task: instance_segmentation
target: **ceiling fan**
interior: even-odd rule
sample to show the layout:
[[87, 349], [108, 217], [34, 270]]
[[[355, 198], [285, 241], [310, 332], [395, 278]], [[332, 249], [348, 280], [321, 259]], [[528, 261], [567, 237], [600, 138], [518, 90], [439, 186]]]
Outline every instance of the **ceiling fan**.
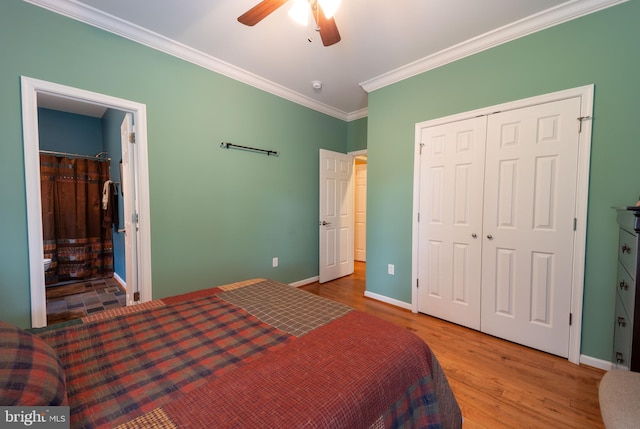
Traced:
[[[295, 0], [292, 9], [289, 14], [297, 21], [299, 20], [293, 16], [296, 12], [301, 13], [305, 21], [308, 14], [308, 8], [310, 8], [316, 23], [316, 29], [320, 34], [324, 46], [331, 46], [341, 40], [333, 15], [340, 2], [339, 0]], [[248, 26], [253, 26], [265, 18], [281, 6], [285, 4], [289, 0], [263, 0], [238, 18], [239, 22]]]

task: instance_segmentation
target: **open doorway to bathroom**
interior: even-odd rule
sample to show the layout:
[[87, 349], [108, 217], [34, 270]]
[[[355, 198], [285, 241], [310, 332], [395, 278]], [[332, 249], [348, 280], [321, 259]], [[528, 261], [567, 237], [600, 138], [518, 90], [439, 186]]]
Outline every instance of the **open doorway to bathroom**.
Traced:
[[[72, 153], [77, 156], [60, 156], [61, 159], [96, 158], [112, 158], [106, 175], [114, 182], [121, 181], [121, 188], [115, 188], [123, 198], [123, 218], [117, 225], [112, 222], [108, 229], [115, 235], [124, 232], [124, 244], [114, 252], [117, 259], [113, 260], [113, 247], [118, 245], [112, 242], [111, 256], [103, 257], [104, 261], [126, 286], [125, 305], [133, 305], [149, 301], [152, 295], [151, 290], [149, 203], [148, 167], [146, 121], [146, 105], [106, 95], [26, 77], [21, 77], [24, 150], [30, 274], [32, 328], [47, 326], [47, 302], [45, 280], [46, 259], [50, 259], [51, 267], [57, 261], [46, 257], [44, 241], [40, 153], [42, 143], [40, 136], [41, 108], [53, 111], [89, 116], [83, 109], [97, 109], [103, 112], [93, 115], [103, 120], [104, 116], [113, 115], [114, 126], [108, 126], [121, 147], [111, 147], [103, 141], [100, 147], [82, 151], [66, 148], [54, 148], [56, 152]], [[100, 276], [96, 277], [91, 268], [88, 279], [83, 275], [82, 281], [91, 281], [91, 288], [109, 289], [113, 284], [93, 285], [94, 281], [100, 281]], [[124, 269], [118, 268], [118, 255], [123, 256]], [[58, 279], [64, 281], [80, 280], [72, 275]], [[66, 110], [74, 106], [82, 111]], [[103, 187], [105, 180], [97, 179]], [[54, 109], [52, 103], [58, 103]], [[121, 169], [119, 160], [123, 160]]]
[[48, 325], [88, 316], [104, 310], [126, 306], [126, 274], [123, 217], [123, 197], [120, 165], [122, 158], [121, 125], [126, 115], [124, 111], [77, 102], [43, 94], [38, 97], [38, 123], [42, 218], [47, 317]]

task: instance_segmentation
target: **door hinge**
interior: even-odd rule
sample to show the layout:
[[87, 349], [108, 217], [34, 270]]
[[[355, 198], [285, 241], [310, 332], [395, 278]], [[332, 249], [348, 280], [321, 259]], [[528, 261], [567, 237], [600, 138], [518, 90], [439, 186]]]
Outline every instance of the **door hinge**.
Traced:
[[574, 218], [573, 221], [573, 230], [576, 231], [577, 229], [577, 218]]
[[419, 279], [416, 279], [416, 288], [419, 288]]
[[572, 323], [572, 313], [570, 313], [569, 316], [569, 324], [571, 327]]
[[420, 148], [419, 155], [423, 154], [422, 153], [422, 150], [425, 145], [424, 143], [421, 143], [419, 144]]
[[129, 134], [129, 142], [132, 143], [136, 143], [135, 132], [133, 132]]
[[134, 292], [133, 297], [134, 302], [136, 302], [140, 301], [140, 292]]
[[579, 123], [579, 126], [578, 133], [581, 133], [582, 129], [582, 122], [586, 120], [590, 120], [591, 118], [591, 116], [580, 116], [582, 117], [578, 117], [577, 119]]
[[420, 212], [418, 212], [417, 215], [417, 221], [419, 224], [420, 220]]

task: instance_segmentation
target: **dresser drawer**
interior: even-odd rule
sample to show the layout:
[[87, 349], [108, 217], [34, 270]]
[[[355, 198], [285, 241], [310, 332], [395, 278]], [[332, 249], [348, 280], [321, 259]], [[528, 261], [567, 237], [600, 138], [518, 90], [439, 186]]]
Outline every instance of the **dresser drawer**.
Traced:
[[636, 284], [619, 260], [618, 264], [616, 288], [617, 292], [624, 307], [628, 314], [633, 315], [634, 313], [635, 300], [636, 288]]
[[637, 249], [637, 236], [620, 227], [619, 234], [618, 259], [627, 270], [633, 280], [635, 280], [636, 271]]
[[614, 351], [613, 362], [614, 368], [629, 370], [630, 368], [631, 356], [631, 341], [633, 326], [623, 306], [618, 294], [616, 294], [616, 307], [614, 335]]

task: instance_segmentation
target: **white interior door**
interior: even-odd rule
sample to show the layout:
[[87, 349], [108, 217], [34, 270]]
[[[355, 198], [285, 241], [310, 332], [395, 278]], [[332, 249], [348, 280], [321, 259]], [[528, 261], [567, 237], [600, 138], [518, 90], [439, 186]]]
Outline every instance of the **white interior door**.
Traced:
[[133, 119], [132, 114], [127, 113], [121, 125], [122, 167], [122, 173], [121, 182], [124, 207], [123, 206], [125, 233], [125, 245], [126, 283], [127, 305], [130, 305], [139, 300], [138, 295], [139, 291], [138, 280], [138, 220], [137, 216], [138, 210], [138, 205], [136, 196], [137, 190], [136, 177], [134, 169], [136, 164], [136, 154], [135, 145], [130, 142], [130, 137], [133, 133]]
[[564, 357], [568, 357], [570, 321], [572, 273], [579, 139], [580, 97], [491, 115], [488, 119], [488, 130], [486, 158], [486, 178], [484, 208], [482, 316], [481, 324], [483, 332]]
[[353, 273], [354, 269], [353, 235], [354, 221], [353, 208], [354, 204], [352, 179], [353, 167], [353, 160], [352, 156], [336, 152], [320, 149], [319, 193], [320, 197], [319, 236], [320, 245], [319, 256], [319, 282], [326, 282]]
[[422, 129], [420, 156], [420, 181], [419, 264], [418, 311], [478, 330], [480, 329], [480, 310], [483, 190], [486, 128], [486, 118], [482, 117]]
[[354, 226], [354, 260], [362, 262], [366, 262], [366, 203], [367, 181], [367, 163], [356, 159], [355, 170], [355, 189]]
[[502, 338], [564, 357], [569, 355], [570, 321], [576, 214], [579, 138], [580, 96], [465, 120], [427, 127], [421, 130], [419, 219], [418, 230], [418, 310]]

